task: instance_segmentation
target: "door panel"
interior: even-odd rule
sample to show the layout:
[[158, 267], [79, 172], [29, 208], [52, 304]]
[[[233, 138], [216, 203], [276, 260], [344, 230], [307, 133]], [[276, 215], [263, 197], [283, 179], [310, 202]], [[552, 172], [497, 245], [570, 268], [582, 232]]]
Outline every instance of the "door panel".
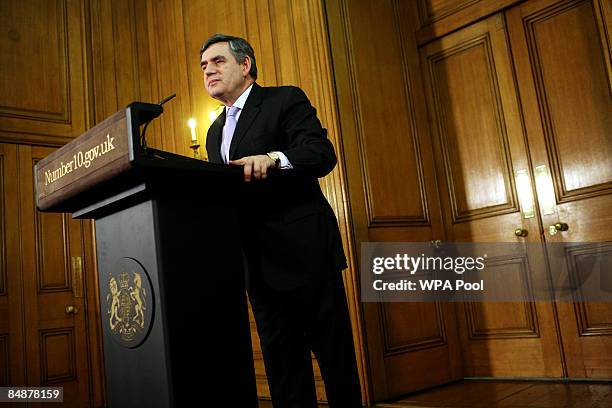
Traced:
[[33, 165], [54, 150], [42, 147], [19, 146], [20, 184], [20, 205], [23, 255], [22, 262], [23, 285], [24, 293], [36, 294], [25, 299], [25, 341], [27, 352], [28, 384], [39, 384], [43, 386], [64, 386], [64, 405], [77, 407], [89, 405], [89, 383], [86, 315], [82, 272], [83, 246], [82, 221], [73, 219], [69, 214], [41, 213], [35, 209]]
[[[386, 387], [390, 395], [397, 395], [405, 393], [407, 389], [420, 389], [429, 387], [458, 377], [459, 371], [456, 362], [460, 360], [457, 344], [457, 334], [454, 322], [450, 322], [448, 317], [454, 313], [452, 306], [444, 303], [404, 303], [391, 302], [377, 304], [378, 309], [382, 344], [382, 356], [384, 360], [387, 379]], [[446, 364], [440, 363], [445, 361], [451, 362]]]
[[505, 36], [503, 19], [498, 15], [428, 45], [420, 51], [429, 105], [431, 126], [436, 136], [434, 142], [442, 190], [441, 197], [445, 207], [444, 215], [450, 239], [455, 241], [504, 242], [515, 242], [514, 227], [524, 223], [524, 227], [532, 231], [537, 224], [532, 219], [522, 220], [514, 180], [514, 171], [527, 168], [527, 158]]
[[[421, 49], [421, 64], [423, 69], [437, 164], [446, 231], [449, 240], [460, 242], [539, 242], [539, 219], [535, 213], [526, 219], [522, 214], [515, 174], [521, 171], [529, 173], [529, 165], [503, 15], [499, 14], [429, 44]], [[562, 376], [562, 368], [553, 307], [550, 303], [531, 302], [498, 303], [489, 302], [457, 304], [466, 376]], [[528, 259], [522, 255], [502, 252], [487, 259], [488, 272], [498, 277], [497, 281], [513, 288], [529, 288], [529, 268], [545, 268], [544, 259]], [[513, 233], [518, 227], [528, 231], [527, 237], [519, 238]], [[532, 187], [528, 186], [521, 194], [532, 193]]]

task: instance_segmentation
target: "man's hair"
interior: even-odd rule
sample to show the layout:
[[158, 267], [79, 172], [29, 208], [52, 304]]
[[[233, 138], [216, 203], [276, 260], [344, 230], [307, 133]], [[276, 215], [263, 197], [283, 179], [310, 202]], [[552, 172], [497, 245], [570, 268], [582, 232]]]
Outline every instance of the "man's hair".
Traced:
[[200, 50], [200, 60], [205, 50], [215, 43], [224, 42], [228, 42], [230, 50], [238, 63], [242, 63], [247, 55], [251, 60], [251, 67], [249, 73], [254, 80], [257, 78], [257, 69], [255, 55], [252, 47], [245, 39], [218, 33], [213, 35], [205, 41]]

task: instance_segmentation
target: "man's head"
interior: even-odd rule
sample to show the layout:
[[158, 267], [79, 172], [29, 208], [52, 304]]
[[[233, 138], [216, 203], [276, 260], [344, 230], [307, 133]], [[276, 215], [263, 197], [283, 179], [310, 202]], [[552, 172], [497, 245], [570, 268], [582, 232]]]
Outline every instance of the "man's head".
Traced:
[[206, 89], [211, 96], [227, 105], [231, 105], [257, 77], [257, 68], [253, 49], [247, 41], [241, 38], [220, 34], [215, 34], [204, 43], [200, 50], [201, 67], [203, 74]]

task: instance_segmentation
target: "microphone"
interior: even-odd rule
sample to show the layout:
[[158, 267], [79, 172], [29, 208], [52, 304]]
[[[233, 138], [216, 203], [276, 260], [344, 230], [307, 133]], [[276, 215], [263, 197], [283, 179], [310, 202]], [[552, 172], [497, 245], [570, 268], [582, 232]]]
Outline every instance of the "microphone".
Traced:
[[158, 105], [162, 106], [162, 105], [176, 97], [176, 93], [174, 93], [169, 96], [168, 96], [160, 101], [158, 104]]
[[161, 108], [160, 112], [156, 115], [154, 116], [145, 123], [142, 131], [140, 137], [140, 143], [144, 153], [146, 154], [147, 152], [147, 145], [145, 136], [146, 130], [149, 124], [164, 111], [162, 105], [168, 102], [174, 98], [176, 97], [176, 93], [174, 93], [162, 99], [157, 105]]

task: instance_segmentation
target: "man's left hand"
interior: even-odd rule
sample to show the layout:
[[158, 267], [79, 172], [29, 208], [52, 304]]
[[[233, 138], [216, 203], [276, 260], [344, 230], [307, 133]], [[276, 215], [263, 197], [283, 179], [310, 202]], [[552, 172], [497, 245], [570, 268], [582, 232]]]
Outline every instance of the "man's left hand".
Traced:
[[244, 165], [244, 178], [245, 182], [250, 182], [253, 178], [256, 180], [266, 179], [268, 174], [267, 173], [268, 169], [275, 167], [275, 162], [268, 155], [257, 155], [253, 156], [248, 156], [235, 160], [229, 162], [229, 164], [236, 165]]

